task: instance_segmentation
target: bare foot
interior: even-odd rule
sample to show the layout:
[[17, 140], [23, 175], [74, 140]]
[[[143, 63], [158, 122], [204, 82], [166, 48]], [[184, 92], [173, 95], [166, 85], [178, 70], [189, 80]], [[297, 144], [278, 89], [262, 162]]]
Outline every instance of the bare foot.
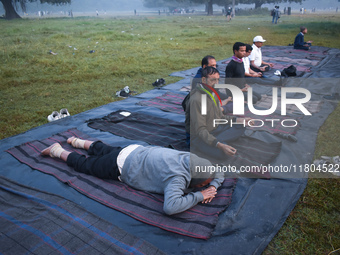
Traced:
[[68, 137], [67, 142], [68, 144], [72, 144], [72, 141], [77, 137], [73, 136], [69, 138]]
[[51, 149], [55, 146], [60, 144], [59, 143], [55, 143], [45, 149], [41, 151], [42, 156], [43, 155], [50, 156]]

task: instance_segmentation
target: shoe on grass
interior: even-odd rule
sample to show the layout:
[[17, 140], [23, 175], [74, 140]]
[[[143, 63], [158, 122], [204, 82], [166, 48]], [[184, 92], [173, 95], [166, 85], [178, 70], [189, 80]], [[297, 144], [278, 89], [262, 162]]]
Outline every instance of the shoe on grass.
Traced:
[[124, 88], [119, 91], [116, 92], [116, 96], [119, 97], [127, 98], [127, 97], [131, 96], [131, 92], [129, 88], [129, 86], [125, 86]]
[[64, 118], [65, 117], [70, 116], [70, 115], [67, 109], [65, 108], [64, 108], [60, 110], [60, 118]]
[[60, 113], [56, 111], [53, 111], [47, 118], [49, 122], [51, 122], [57, 120], [61, 118], [60, 115]]
[[335, 164], [340, 164], [340, 156], [336, 156], [332, 158], [332, 163]]

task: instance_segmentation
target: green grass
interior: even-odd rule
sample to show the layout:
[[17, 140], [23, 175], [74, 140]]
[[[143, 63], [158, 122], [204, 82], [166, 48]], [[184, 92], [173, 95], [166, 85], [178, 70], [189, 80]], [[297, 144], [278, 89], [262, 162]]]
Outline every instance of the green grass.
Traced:
[[[127, 85], [133, 90], [139, 93], [152, 89], [152, 82], [161, 77], [165, 78], [168, 84], [178, 81], [179, 77], [168, 77], [170, 73], [199, 66], [201, 58], [208, 54], [213, 55], [219, 60], [231, 57], [233, 42], [240, 41], [250, 43], [254, 36], [260, 34], [267, 40], [266, 45], [286, 45], [292, 43], [300, 25], [308, 26], [307, 40], [313, 40], [315, 45], [340, 48], [340, 16], [297, 15], [295, 16], [282, 16], [280, 25], [271, 25], [271, 16], [249, 16], [237, 17], [228, 23], [224, 16], [180, 16], [159, 17], [155, 16], [133, 17], [119, 17], [107, 19], [83, 18], [30, 19], [9, 21], [0, 20], [0, 89], [0, 139], [19, 134], [37, 126], [47, 123], [47, 117], [52, 111], [67, 108], [72, 115], [118, 100], [113, 96], [116, 91]], [[330, 179], [310, 179], [307, 187], [297, 205], [278, 234], [266, 249], [265, 254], [326, 254], [340, 248], [339, 180]], [[340, 107], [338, 106], [328, 119], [319, 132], [315, 154], [315, 158], [324, 155], [335, 156], [340, 154], [338, 125], [340, 118]], [[50, 50], [58, 54], [54, 55], [49, 54]], [[90, 50], [96, 50], [91, 55]]]

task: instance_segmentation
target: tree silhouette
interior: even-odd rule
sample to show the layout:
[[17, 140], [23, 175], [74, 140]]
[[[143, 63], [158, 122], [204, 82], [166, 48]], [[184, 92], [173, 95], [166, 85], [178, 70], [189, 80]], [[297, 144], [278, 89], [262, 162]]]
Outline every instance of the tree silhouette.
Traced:
[[[39, 1], [37, 0], [0, 0], [2, 3], [5, 10], [5, 19], [11, 20], [12, 19], [21, 18], [18, 14], [16, 10], [19, 5], [24, 12], [26, 9], [26, 3]], [[67, 4], [71, 3], [71, 0], [39, 0], [41, 4], [46, 3], [54, 5], [58, 5]]]

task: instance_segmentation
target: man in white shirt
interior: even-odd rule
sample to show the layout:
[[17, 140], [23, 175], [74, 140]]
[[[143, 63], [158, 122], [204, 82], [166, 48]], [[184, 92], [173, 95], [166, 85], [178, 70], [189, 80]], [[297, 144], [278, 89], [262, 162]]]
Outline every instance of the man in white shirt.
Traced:
[[263, 72], [267, 71], [272, 67], [275, 65], [272, 63], [266, 62], [262, 60], [262, 53], [261, 48], [266, 40], [264, 40], [262, 36], [258, 36], [254, 37], [253, 42], [254, 44], [252, 45], [253, 49], [253, 50], [250, 56], [249, 55], [250, 63], [250, 67], [253, 71], [258, 72]]
[[246, 82], [249, 84], [258, 83], [256, 84], [269, 85], [281, 85], [280, 79], [277, 79], [277, 80], [269, 78], [263, 75], [262, 72], [257, 72], [253, 71], [250, 67], [250, 61], [249, 57], [251, 54], [253, 49], [251, 45], [247, 44], [246, 45], [246, 53], [244, 57], [243, 58], [243, 62], [245, 70], [245, 74]]
[[262, 77], [262, 73], [261, 72], [257, 72], [253, 71], [250, 67], [250, 61], [249, 57], [251, 54], [253, 49], [251, 45], [247, 44], [246, 45], [246, 53], [244, 58], [243, 56], [243, 62], [245, 70], [245, 76], [248, 77]]

